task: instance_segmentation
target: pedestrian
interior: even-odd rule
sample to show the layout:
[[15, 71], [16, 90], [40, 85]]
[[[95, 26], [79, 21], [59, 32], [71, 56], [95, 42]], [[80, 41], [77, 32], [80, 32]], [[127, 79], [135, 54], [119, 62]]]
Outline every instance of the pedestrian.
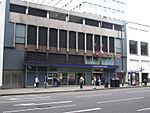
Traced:
[[44, 81], [44, 87], [47, 88], [48, 86], [48, 78], [45, 74]]
[[36, 88], [38, 88], [40, 81], [39, 83], [39, 79], [37, 75], [36, 74], [35, 80], [35, 84]]
[[80, 88], [81, 90], [83, 88], [84, 80], [85, 79], [81, 76], [79, 80]]

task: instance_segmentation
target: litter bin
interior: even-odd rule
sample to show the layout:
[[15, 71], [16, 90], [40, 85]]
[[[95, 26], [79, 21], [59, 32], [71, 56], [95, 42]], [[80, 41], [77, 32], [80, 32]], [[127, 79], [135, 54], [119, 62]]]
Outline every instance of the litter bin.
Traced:
[[115, 87], [115, 78], [111, 78], [110, 83], [110, 87]]
[[108, 88], [108, 81], [105, 81], [104, 87], [107, 88]]
[[110, 87], [120, 87], [120, 82], [119, 78], [111, 78], [110, 83]]

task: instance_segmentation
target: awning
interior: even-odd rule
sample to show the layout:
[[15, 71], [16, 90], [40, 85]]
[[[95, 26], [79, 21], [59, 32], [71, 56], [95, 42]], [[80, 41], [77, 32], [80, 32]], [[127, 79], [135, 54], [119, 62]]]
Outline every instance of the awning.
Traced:
[[27, 61], [23, 63], [25, 64], [23, 65], [28, 66], [44, 66], [59, 67], [72, 67], [87, 68], [103, 68], [116, 69], [120, 66], [116, 65], [102, 65], [88, 64], [53, 64], [45, 62], [37, 61]]

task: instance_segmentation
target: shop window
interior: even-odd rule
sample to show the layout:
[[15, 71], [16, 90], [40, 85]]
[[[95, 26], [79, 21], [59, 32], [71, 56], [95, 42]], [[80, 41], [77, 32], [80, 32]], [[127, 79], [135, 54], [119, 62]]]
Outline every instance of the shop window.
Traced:
[[114, 59], [112, 58], [102, 58], [102, 62], [101, 60], [102, 65], [114, 65]]
[[130, 40], [129, 43], [130, 54], [137, 54], [138, 53], [137, 50], [138, 52], [137, 47], [137, 41], [134, 41]]
[[22, 24], [16, 24], [15, 34], [16, 42], [16, 43], [23, 44], [25, 43], [26, 31], [26, 26]]
[[141, 55], [148, 55], [148, 43], [145, 42], [141, 42]]

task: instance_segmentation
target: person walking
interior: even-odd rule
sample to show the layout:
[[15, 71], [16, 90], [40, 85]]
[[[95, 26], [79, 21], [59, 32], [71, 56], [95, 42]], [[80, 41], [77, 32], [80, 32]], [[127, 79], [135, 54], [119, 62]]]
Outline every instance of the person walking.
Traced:
[[48, 78], [45, 74], [44, 81], [44, 87], [47, 88], [48, 86]]
[[36, 74], [35, 80], [36, 88], [38, 88], [40, 81], [39, 83], [39, 79], [37, 75]]
[[79, 80], [80, 88], [81, 90], [83, 88], [84, 80], [85, 79], [81, 76]]

